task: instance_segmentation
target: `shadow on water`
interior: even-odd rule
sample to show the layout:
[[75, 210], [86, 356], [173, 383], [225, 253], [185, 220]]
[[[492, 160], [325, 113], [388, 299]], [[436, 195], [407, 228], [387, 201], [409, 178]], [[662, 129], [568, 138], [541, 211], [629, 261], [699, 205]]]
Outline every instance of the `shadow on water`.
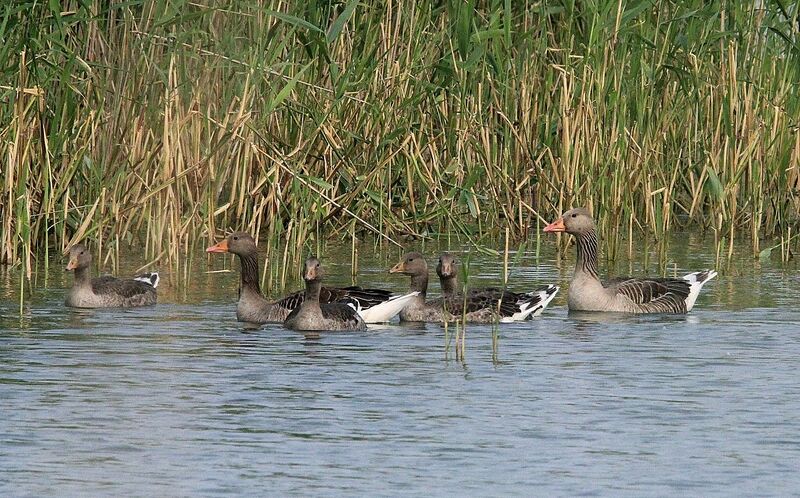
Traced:
[[[453, 361], [453, 343], [445, 358], [445, 330], [438, 324], [387, 324], [356, 333], [299, 334], [276, 324], [254, 326], [234, 321], [238, 273], [207, 273], [205, 265], [197, 267], [192, 284], [177, 292], [165, 277], [156, 307], [123, 310], [66, 310], [62, 304], [69, 277], [53, 270], [46, 287], [36, 286], [20, 312], [16, 269], [0, 268], [0, 392], [5, 409], [0, 426], [0, 492], [4, 495], [145, 495], [274, 494], [419, 495], [452, 494], [454, 468], [459, 492], [467, 495], [578, 494], [709, 494], [732, 488], [743, 494], [786, 494], [800, 488], [792, 463], [799, 456], [800, 392], [794, 371], [800, 350], [798, 299], [800, 286], [794, 266], [756, 262], [745, 254], [706, 287], [691, 315], [627, 315], [566, 312], [565, 302], [574, 254], [558, 259], [549, 244], [542, 255], [515, 252], [508, 285], [519, 291], [555, 281], [563, 290], [540, 318], [499, 327], [495, 344], [490, 326], [467, 326], [465, 361]], [[690, 238], [688, 243], [672, 243], [665, 265], [677, 274], [714, 265], [714, 251], [709, 242]], [[400, 254], [361, 256], [359, 284], [405, 291], [409, 281], [384, 273]], [[503, 264], [482, 254], [471, 254], [470, 283], [497, 286]], [[348, 247], [326, 249], [331, 285], [350, 285]], [[652, 253], [616, 263], [614, 273], [656, 274], [662, 257]], [[433, 277], [430, 296], [439, 293]]]

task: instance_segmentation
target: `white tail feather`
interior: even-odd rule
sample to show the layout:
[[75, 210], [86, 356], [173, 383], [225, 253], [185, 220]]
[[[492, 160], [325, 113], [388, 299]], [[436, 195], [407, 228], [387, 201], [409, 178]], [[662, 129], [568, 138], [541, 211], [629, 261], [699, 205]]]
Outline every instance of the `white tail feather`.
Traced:
[[[531, 317], [539, 316], [552, 300], [559, 291], [559, 287], [554, 285], [548, 285], [546, 289], [532, 292], [527, 294], [531, 298], [518, 302], [520, 306], [520, 311], [509, 317], [500, 320], [505, 323], [524, 320]], [[540, 299], [531, 299], [536, 297]]]
[[395, 296], [384, 302], [366, 309], [355, 309], [366, 323], [383, 323], [387, 322], [400, 313], [411, 300], [420, 293], [415, 291], [404, 295]]
[[156, 271], [151, 273], [148, 273], [136, 276], [134, 280], [140, 281], [148, 284], [155, 288], [159, 285], [160, 279], [159, 275]]
[[717, 276], [717, 272], [713, 270], [707, 270], [700, 272], [694, 272], [683, 276], [683, 279], [690, 284], [690, 292], [686, 299], [686, 306], [687, 312], [692, 309], [699, 294], [704, 284]]

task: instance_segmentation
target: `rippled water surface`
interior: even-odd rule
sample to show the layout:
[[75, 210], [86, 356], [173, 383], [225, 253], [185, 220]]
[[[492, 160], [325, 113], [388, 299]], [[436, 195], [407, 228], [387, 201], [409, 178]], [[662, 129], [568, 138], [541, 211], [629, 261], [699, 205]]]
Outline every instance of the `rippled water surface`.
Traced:
[[[19, 314], [19, 270], [0, 268], [0, 496], [183, 496], [259, 494], [280, 495], [519, 495], [528, 494], [667, 495], [782, 495], [800, 492], [800, 392], [797, 369], [800, 352], [800, 284], [794, 264], [757, 263], [748, 255], [736, 260], [705, 288], [694, 311], [686, 316], [568, 315], [564, 301], [574, 255], [559, 261], [547, 243], [539, 259], [531, 251], [516, 255], [510, 275], [511, 286], [518, 289], [551, 282], [562, 284], [562, 292], [540, 319], [500, 327], [497, 354], [493, 356], [491, 327], [469, 326], [465, 361], [456, 361], [441, 326], [391, 324], [362, 332], [302, 336], [274, 324], [252, 329], [235, 321], [237, 273], [204, 273], [230, 264], [225, 258], [203, 259], [185, 289], [165, 272], [158, 306], [131, 310], [69, 310], [61, 305], [69, 279], [57, 261], [45, 280], [43, 271]], [[680, 273], [713, 266], [714, 251], [708, 242], [675, 243], [668, 248], [667, 267]], [[399, 253], [361, 257], [358, 283], [404, 290], [408, 281], [384, 273]], [[349, 284], [349, 248], [324, 254], [330, 283]], [[472, 254], [473, 282], [497, 283], [502, 264], [493, 257]], [[616, 264], [616, 273], [659, 272], [657, 255]]]

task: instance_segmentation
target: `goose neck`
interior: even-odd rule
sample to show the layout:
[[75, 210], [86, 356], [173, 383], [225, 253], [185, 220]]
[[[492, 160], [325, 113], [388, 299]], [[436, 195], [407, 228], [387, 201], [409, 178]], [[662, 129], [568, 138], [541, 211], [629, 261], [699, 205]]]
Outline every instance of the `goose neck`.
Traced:
[[89, 285], [91, 281], [90, 270], [88, 266], [86, 267], [79, 267], [74, 270], [74, 280], [76, 286], [82, 286]]
[[241, 254], [239, 256], [241, 267], [241, 283], [242, 291], [252, 291], [261, 296], [261, 293], [259, 279], [259, 271], [257, 257], [255, 254]]
[[424, 299], [426, 295], [427, 291], [428, 283], [428, 274], [415, 274], [411, 276], [411, 283], [410, 290], [419, 292], [421, 297]]
[[452, 276], [444, 277], [440, 277], [440, 283], [442, 291], [445, 296], [451, 296], [457, 294], [458, 290], [458, 278], [454, 275]]
[[305, 304], [319, 306], [319, 301], [321, 289], [322, 285], [320, 280], [306, 281], [305, 297], [304, 298], [303, 305], [307, 305]]
[[594, 228], [587, 231], [576, 235], [577, 254], [576, 269], [576, 273], [586, 273], [598, 279], [597, 263], [598, 265], [598, 239]]

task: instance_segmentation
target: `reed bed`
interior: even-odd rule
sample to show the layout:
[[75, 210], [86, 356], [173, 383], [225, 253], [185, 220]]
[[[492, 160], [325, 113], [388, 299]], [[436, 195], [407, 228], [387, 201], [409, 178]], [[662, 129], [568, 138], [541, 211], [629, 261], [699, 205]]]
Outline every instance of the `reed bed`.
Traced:
[[797, 5], [786, 2], [655, 2], [595, 1], [532, 2], [449, 0], [428, 4], [404, 0], [377, 2], [194, 1], [38, 2], [24, 0], [0, 5], [0, 153], [4, 159], [0, 181], [0, 263], [21, 264], [29, 275], [34, 261], [85, 237], [98, 241], [102, 262], [113, 264], [122, 245], [139, 244], [146, 262], [160, 261], [178, 275], [190, 273], [183, 255], [229, 229], [247, 229], [262, 238], [269, 260], [280, 264], [264, 273], [277, 282], [290, 262], [298, 266], [305, 248], [319, 248], [329, 237], [352, 243], [355, 262], [358, 237], [371, 232], [390, 246], [437, 232], [452, 232], [494, 248], [505, 235], [518, 242], [571, 205], [592, 207], [611, 255], [642, 231], [658, 238], [674, 229], [711, 230], [723, 252], [734, 250], [734, 240], [746, 240], [755, 252], [774, 246], [785, 254], [798, 225], [800, 174], [800, 30]]

